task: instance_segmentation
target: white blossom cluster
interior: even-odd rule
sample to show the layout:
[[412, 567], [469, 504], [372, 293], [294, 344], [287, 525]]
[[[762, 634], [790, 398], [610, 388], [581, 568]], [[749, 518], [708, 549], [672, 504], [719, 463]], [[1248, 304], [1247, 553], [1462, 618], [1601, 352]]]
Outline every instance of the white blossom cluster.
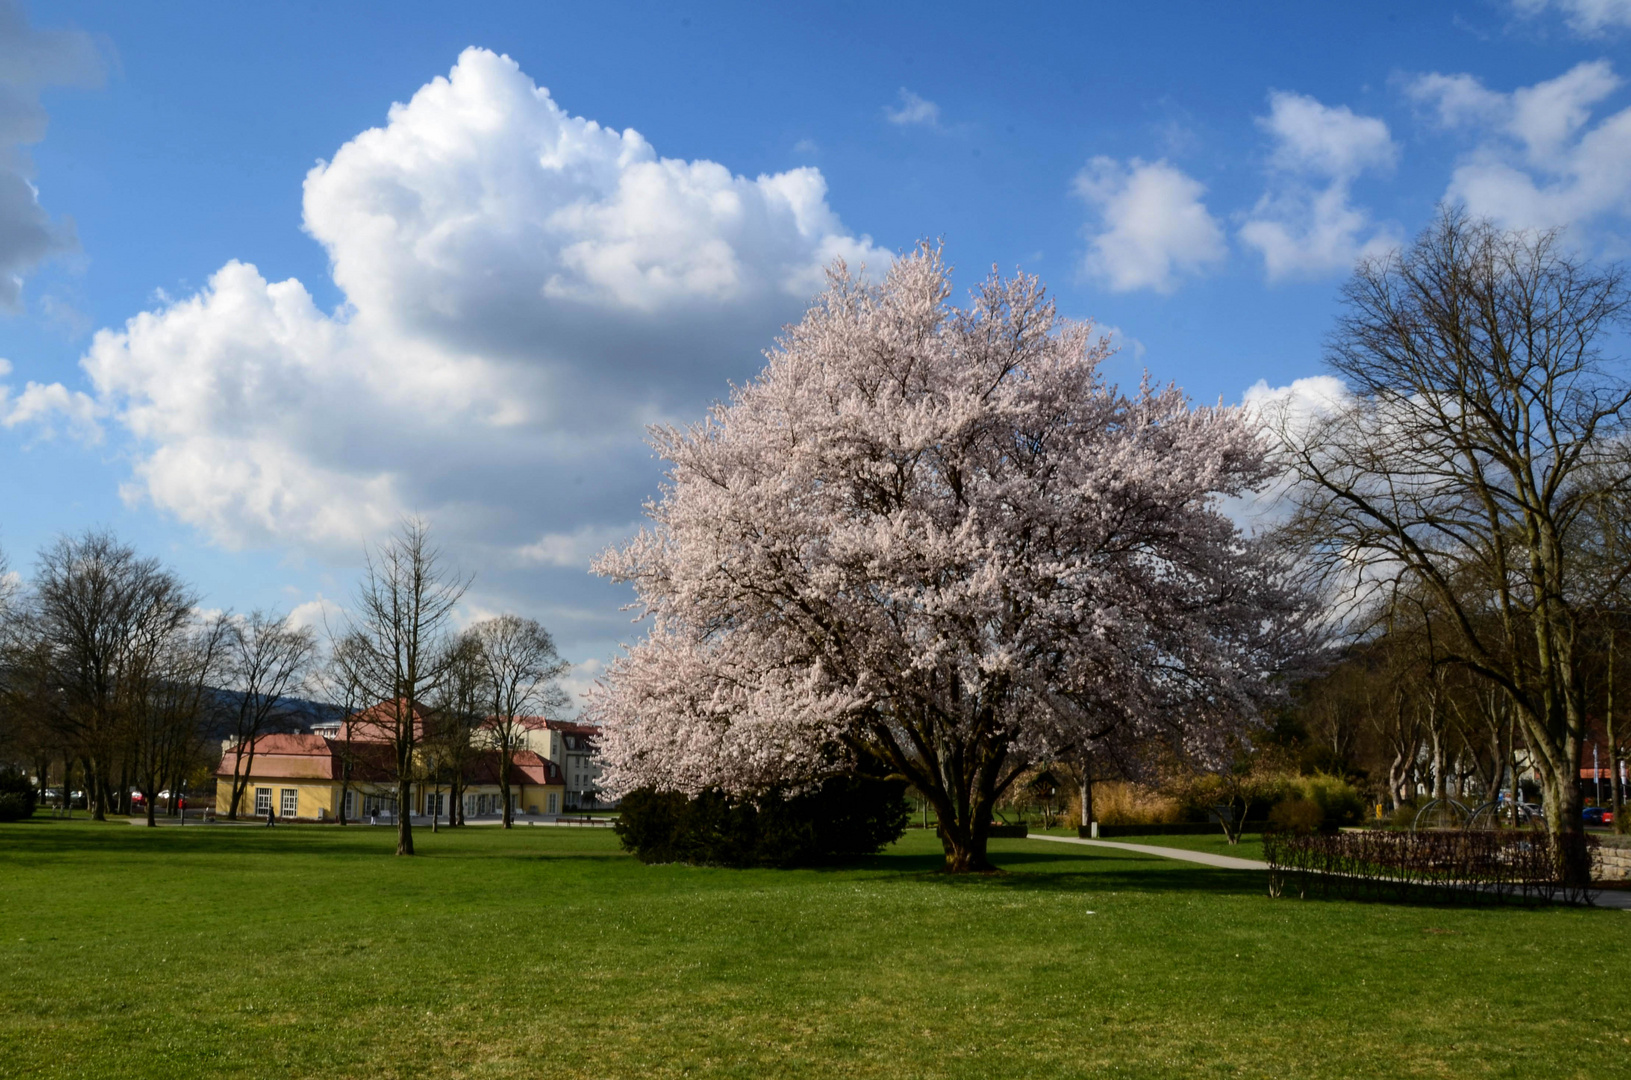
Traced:
[[896, 262], [876, 285], [835, 264], [826, 292], [770, 353], [765, 371], [692, 427], [655, 429], [654, 444], [669, 466], [662, 497], [647, 507], [654, 525], [597, 563], [599, 573], [635, 584], [650, 634], [613, 665], [594, 699], [612, 788], [751, 791], [855, 764], [908, 778], [942, 807], [942, 820], [975, 820], [1025, 764], [1047, 757], [1165, 737], [1177, 749], [1204, 754], [1253, 716], [1302, 608], [1277, 577], [1277, 562], [1218, 511], [1219, 498], [1239, 495], [1268, 478], [1257, 423], [1237, 408], [1193, 408], [1179, 390], [1145, 385], [1126, 395], [1100, 378], [1109, 345], [1087, 325], [1062, 321], [1034, 277], [986, 280], [966, 311], [953, 306], [941, 253], [926, 247]]

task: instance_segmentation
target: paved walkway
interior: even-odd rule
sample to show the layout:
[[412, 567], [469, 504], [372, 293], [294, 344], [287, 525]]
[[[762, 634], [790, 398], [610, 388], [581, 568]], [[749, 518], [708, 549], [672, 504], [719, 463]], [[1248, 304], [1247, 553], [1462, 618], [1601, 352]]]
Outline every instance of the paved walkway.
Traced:
[[1089, 846], [1123, 850], [1148, 855], [1186, 861], [1219, 868], [1251, 870], [1269, 870], [1269, 865], [1264, 862], [1206, 852], [1164, 847], [1050, 835], [1030, 834], [1030, 839], [1042, 840]]

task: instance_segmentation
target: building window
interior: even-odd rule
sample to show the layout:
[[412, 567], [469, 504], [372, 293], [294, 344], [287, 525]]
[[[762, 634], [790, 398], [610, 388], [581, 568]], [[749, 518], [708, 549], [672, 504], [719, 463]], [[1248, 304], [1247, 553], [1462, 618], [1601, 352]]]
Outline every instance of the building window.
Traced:
[[552, 815], [558, 812], [557, 794], [552, 792], [547, 795], [547, 813]]
[[270, 812], [272, 803], [272, 789], [257, 787], [254, 792], [254, 808], [256, 816], [263, 816]]
[[288, 818], [296, 817], [298, 810], [298, 789], [280, 789], [280, 816]]
[[348, 820], [357, 818], [357, 792], [353, 790], [347, 790], [344, 797], [344, 813]]

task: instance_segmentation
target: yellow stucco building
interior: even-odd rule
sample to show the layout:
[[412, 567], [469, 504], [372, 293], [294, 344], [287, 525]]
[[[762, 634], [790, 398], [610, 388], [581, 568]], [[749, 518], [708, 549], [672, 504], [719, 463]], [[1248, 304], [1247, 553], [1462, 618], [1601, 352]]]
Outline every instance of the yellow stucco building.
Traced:
[[[382, 741], [353, 738], [345, 740], [322, 734], [277, 734], [258, 737], [249, 746], [227, 745], [217, 772], [217, 816], [229, 814], [235, 771], [243, 785], [237, 808], [239, 817], [264, 818], [269, 811], [278, 819], [301, 821], [337, 821], [343, 802], [347, 821], [394, 817], [397, 791], [392, 768], [392, 746]], [[509, 776], [513, 815], [548, 818], [564, 812], [566, 790], [559, 766], [531, 750], [518, 750], [513, 757]], [[475, 754], [461, 786], [465, 818], [498, 816], [502, 809], [498, 754], [494, 750]], [[414, 782], [410, 815], [449, 817], [450, 788], [445, 782]]]

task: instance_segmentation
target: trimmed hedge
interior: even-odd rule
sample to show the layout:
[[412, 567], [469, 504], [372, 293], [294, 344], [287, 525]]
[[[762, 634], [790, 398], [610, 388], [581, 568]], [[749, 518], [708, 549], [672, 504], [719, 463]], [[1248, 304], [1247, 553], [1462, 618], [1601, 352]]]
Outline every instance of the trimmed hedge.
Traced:
[[837, 775], [793, 796], [777, 789], [754, 799], [733, 799], [716, 790], [692, 798], [676, 793], [642, 789], [629, 793], [620, 802], [616, 830], [624, 847], [645, 863], [685, 863], [739, 867], [787, 867], [829, 864], [875, 853], [903, 836], [910, 811], [903, 783]]
[[0, 771], [0, 821], [15, 821], [25, 819], [32, 816], [36, 802], [36, 791], [26, 776], [15, 770]]

